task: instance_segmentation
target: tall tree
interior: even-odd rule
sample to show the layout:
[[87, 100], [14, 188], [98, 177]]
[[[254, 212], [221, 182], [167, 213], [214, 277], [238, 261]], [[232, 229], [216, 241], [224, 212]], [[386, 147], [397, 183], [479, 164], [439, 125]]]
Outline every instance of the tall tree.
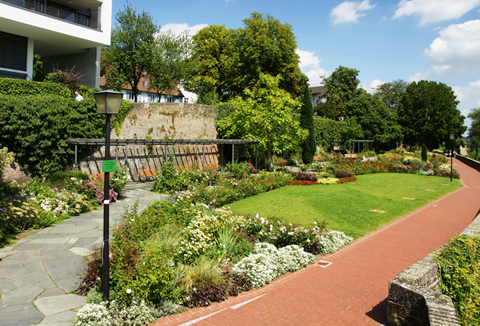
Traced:
[[329, 77], [321, 76], [326, 87], [325, 91], [323, 95], [326, 99], [326, 102], [329, 106], [329, 111], [335, 111], [329, 115], [336, 115], [335, 119], [346, 116], [344, 105], [352, 99], [365, 92], [364, 90], [358, 88], [360, 81], [358, 78], [359, 71], [355, 69], [342, 66], [339, 66]]
[[119, 11], [116, 15], [116, 25], [112, 32], [111, 46], [106, 47], [102, 59], [103, 71], [105, 71], [106, 82], [108, 87], [119, 90], [126, 84], [130, 85], [136, 101], [139, 92], [138, 85], [142, 76], [142, 71], [150, 68], [152, 64], [155, 44], [155, 35], [158, 31], [158, 26], [153, 22], [153, 18], [147, 13], [143, 11], [139, 14], [128, 3], [123, 11]]
[[286, 91], [279, 88], [280, 78], [264, 74], [260, 74], [260, 78], [252, 89], [245, 89], [243, 98], [239, 96], [228, 103], [235, 109], [227, 117], [217, 122], [217, 127], [220, 133], [227, 138], [257, 139], [259, 142], [258, 147], [260, 152], [266, 154], [267, 162], [271, 162], [272, 153], [278, 153], [284, 151], [299, 151], [301, 143], [305, 140], [309, 132], [301, 128], [299, 118], [301, 103], [295, 99]]
[[[476, 160], [478, 160], [479, 156], [480, 142], [480, 108], [475, 108], [468, 114], [468, 118], [472, 119], [472, 123], [471, 126], [468, 131], [469, 132], [468, 137], [470, 141], [470, 153], [472, 157]], [[474, 150], [475, 154], [472, 153]]]
[[192, 54], [192, 41], [187, 31], [177, 35], [170, 31], [160, 32], [157, 36], [155, 45], [153, 51], [153, 60], [148, 72], [150, 87], [156, 90], [159, 96], [161, 92], [177, 88], [175, 87], [189, 79], [192, 73], [195, 63], [191, 56]]
[[282, 78], [279, 84], [280, 88], [285, 90], [295, 97], [302, 95], [301, 82], [301, 72], [299, 66], [299, 56], [296, 52], [297, 46], [296, 39], [291, 26], [287, 23], [283, 24], [272, 16], [268, 15], [265, 16], [256, 12], [251, 14], [250, 18], [244, 20], [244, 28], [237, 30], [238, 72], [236, 80], [234, 84], [237, 88], [236, 91], [241, 92], [246, 88], [251, 88], [256, 84], [260, 77], [261, 73], [273, 76], [281, 76]]
[[302, 144], [302, 160], [304, 164], [311, 164], [313, 161], [316, 149], [316, 144], [315, 139], [316, 139], [314, 122], [313, 119], [313, 109], [311, 95], [309, 87], [307, 80], [305, 79], [303, 89], [302, 104], [300, 118], [300, 124], [301, 128], [309, 131], [309, 134], [305, 141]]
[[274, 76], [281, 76], [280, 87], [296, 97], [301, 95], [300, 83], [301, 79], [301, 72], [299, 68], [299, 57], [296, 52], [297, 44], [291, 27], [288, 23], [283, 24], [272, 16], [253, 13], [250, 18], [244, 20], [244, 27], [236, 30], [227, 29], [223, 26], [211, 25], [199, 31], [193, 38], [195, 51], [194, 56], [197, 63], [197, 76], [189, 88], [201, 94], [199, 101], [205, 94], [214, 93], [217, 100], [222, 102], [238, 96], [244, 96], [244, 89], [254, 87], [260, 79], [260, 74], [268, 74]]
[[391, 111], [396, 112], [400, 101], [407, 88], [408, 84], [407, 82], [401, 79], [397, 79], [389, 83], [385, 83], [378, 86], [373, 94], [378, 96], [391, 110]]
[[354, 98], [344, 105], [347, 118], [354, 118], [357, 123], [362, 127], [363, 133], [365, 139], [374, 140], [376, 147], [380, 147], [382, 149], [388, 149], [395, 148], [397, 142], [401, 141], [402, 137], [401, 132], [401, 127], [398, 125], [396, 115], [391, 112], [386, 105], [378, 96], [375, 96], [368, 93], [364, 93]]
[[404, 137], [404, 144], [409, 145], [422, 145], [423, 151], [427, 149], [432, 150], [438, 147], [442, 142], [449, 143], [450, 139], [449, 135], [454, 134], [458, 139], [467, 130], [463, 124], [465, 118], [457, 108], [458, 101], [451, 87], [444, 84], [431, 81], [422, 80], [418, 82], [413, 82], [409, 84], [404, 95], [401, 100], [398, 107], [399, 124], [401, 125]]
[[193, 37], [193, 45], [194, 47], [193, 58], [196, 63], [195, 75], [192, 81], [188, 86], [189, 89], [197, 93], [199, 96], [198, 102], [203, 103], [207, 101], [213, 101], [208, 97], [212, 97], [221, 102], [225, 101], [232, 96], [231, 86], [232, 82], [232, 70], [234, 66], [233, 62], [235, 57], [233, 29], [226, 29], [224, 25], [210, 25], [197, 32]]

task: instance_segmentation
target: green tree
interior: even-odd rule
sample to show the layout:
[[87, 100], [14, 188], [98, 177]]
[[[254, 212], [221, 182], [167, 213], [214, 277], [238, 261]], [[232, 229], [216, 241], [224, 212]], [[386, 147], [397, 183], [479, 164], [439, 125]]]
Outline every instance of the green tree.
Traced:
[[299, 68], [299, 57], [296, 52], [297, 44], [291, 27], [288, 23], [283, 24], [272, 16], [264, 16], [258, 13], [252, 13], [250, 18], [244, 20], [244, 27], [236, 30], [227, 29], [223, 26], [217, 25], [211, 25], [199, 31], [193, 38], [195, 51], [194, 58], [197, 64], [196, 76], [188, 88], [198, 93], [200, 102], [213, 99], [222, 102], [226, 101], [237, 96], [243, 96], [245, 88], [253, 88], [257, 83], [262, 73], [274, 76], [281, 76], [280, 87], [296, 97], [301, 95], [300, 85], [301, 81], [301, 72]]
[[309, 131], [309, 134], [305, 141], [302, 144], [302, 161], [306, 164], [312, 164], [316, 149], [315, 134], [315, 129], [313, 119], [313, 112], [312, 101], [309, 86], [307, 81], [305, 80], [303, 88], [302, 107], [301, 106], [300, 124], [301, 128]]
[[346, 115], [344, 108], [345, 104], [359, 95], [365, 92], [364, 90], [358, 88], [360, 81], [358, 78], [359, 71], [355, 69], [342, 66], [339, 66], [329, 77], [321, 76], [323, 78], [324, 82], [323, 82], [326, 87], [325, 91], [323, 95], [326, 99], [326, 103], [328, 106], [329, 118], [337, 119], [341, 117], [345, 117]]
[[401, 79], [397, 79], [389, 83], [385, 83], [378, 86], [376, 88], [374, 95], [376, 95], [394, 112], [396, 112], [400, 101], [407, 88], [408, 84], [407, 82]]
[[136, 103], [139, 90], [138, 86], [141, 79], [143, 70], [148, 70], [152, 66], [155, 44], [155, 35], [158, 31], [157, 25], [153, 22], [153, 18], [147, 13], [143, 11], [139, 13], [128, 4], [123, 11], [119, 11], [116, 15], [116, 25], [112, 32], [111, 45], [104, 49], [102, 57], [102, 69], [105, 73], [107, 87], [119, 90], [126, 84], [130, 85], [135, 98]]
[[221, 25], [211, 25], [202, 29], [193, 36], [193, 43], [194, 49], [193, 56], [193, 60], [196, 64], [195, 75], [188, 88], [198, 94], [198, 103], [213, 104], [217, 101], [223, 102], [232, 96], [232, 77], [235, 66], [233, 62], [235, 61], [234, 30], [228, 29]]
[[160, 32], [157, 36], [155, 46], [153, 52], [153, 61], [151, 66], [148, 71], [150, 83], [150, 88], [156, 89], [159, 96], [161, 92], [173, 89], [190, 78], [195, 62], [191, 59], [192, 51], [192, 41], [187, 31], [177, 35], [170, 31], [165, 32]]
[[[469, 132], [468, 137], [470, 141], [470, 155], [471, 155], [473, 159], [478, 160], [479, 156], [480, 142], [480, 108], [474, 108], [476, 109], [472, 109], [470, 113], [468, 114], [468, 118], [472, 119], [472, 123], [471, 126], [468, 131]], [[472, 153], [475, 152], [475, 154]]]
[[457, 139], [467, 130], [463, 124], [465, 118], [457, 108], [458, 101], [451, 87], [444, 84], [431, 81], [422, 80], [418, 82], [413, 82], [408, 85], [407, 89], [398, 106], [398, 120], [403, 132], [405, 145], [421, 145], [424, 151], [436, 148], [443, 142], [449, 145], [450, 139], [450, 134], [454, 134]]
[[280, 75], [282, 78], [279, 83], [279, 87], [289, 92], [292, 96], [297, 97], [301, 95], [302, 91], [300, 86], [302, 77], [299, 65], [299, 57], [296, 52], [297, 46], [296, 39], [292, 30], [292, 26], [287, 23], [283, 24], [272, 16], [268, 15], [266, 17], [259, 13], [251, 13], [251, 17], [244, 20], [244, 28], [237, 30], [238, 72], [234, 83], [237, 93], [254, 86], [260, 78], [261, 73], [276, 76]]
[[304, 142], [309, 132], [301, 128], [299, 118], [301, 103], [297, 100], [293, 99], [289, 93], [279, 88], [280, 78], [264, 74], [260, 74], [260, 78], [255, 86], [251, 89], [246, 89], [244, 93], [244, 98], [239, 96], [231, 100], [229, 103], [234, 109], [232, 113], [217, 123], [217, 127], [220, 133], [229, 138], [257, 139], [259, 141], [258, 148], [260, 152], [266, 154], [267, 162], [270, 163], [272, 153], [278, 153], [284, 151], [299, 151], [301, 142]]
[[347, 118], [354, 118], [356, 121], [362, 128], [365, 139], [374, 140], [377, 146], [379, 146], [383, 149], [390, 149], [390, 147], [396, 147], [396, 142], [399, 142], [402, 138], [400, 125], [398, 125], [396, 115], [390, 111], [384, 102], [377, 96], [372, 95], [368, 93], [364, 93], [354, 98], [344, 105]]

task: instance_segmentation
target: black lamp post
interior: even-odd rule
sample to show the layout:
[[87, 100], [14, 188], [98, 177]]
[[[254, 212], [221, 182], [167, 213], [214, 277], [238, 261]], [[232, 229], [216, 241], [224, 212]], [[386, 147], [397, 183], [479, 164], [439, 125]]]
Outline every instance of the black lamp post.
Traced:
[[122, 101], [123, 93], [109, 90], [94, 93], [98, 113], [106, 115], [106, 127], [105, 150], [105, 161], [103, 162], [102, 169], [104, 173], [104, 208], [103, 241], [102, 259], [103, 273], [103, 296], [104, 300], [109, 300], [109, 207], [110, 201], [109, 192], [109, 173], [115, 171], [115, 161], [113, 161], [113, 170], [112, 167], [112, 161], [110, 161], [110, 118], [112, 114], [118, 114]]
[[453, 151], [454, 141], [453, 143], [454, 139], [454, 134], [450, 134], [451, 146], [451, 182], [453, 179]]

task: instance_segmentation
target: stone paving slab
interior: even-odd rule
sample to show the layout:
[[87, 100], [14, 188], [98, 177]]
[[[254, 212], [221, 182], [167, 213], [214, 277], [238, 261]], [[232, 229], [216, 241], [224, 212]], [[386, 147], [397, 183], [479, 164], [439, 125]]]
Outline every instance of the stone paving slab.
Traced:
[[[87, 298], [72, 294], [66, 294], [76, 289], [81, 281], [85, 270], [86, 264], [85, 256], [90, 254], [97, 247], [101, 246], [103, 238], [103, 210], [99, 209], [94, 211], [85, 213], [34, 233], [11, 245], [0, 250], [0, 326], [27, 326], [31, 325], [54, 326], [72, 326], [76, 315], [76, 310], [84, 305]], [[111, 205], [110, 210], [110, 226], [114, 225], [120, 220], [124, 210], [123, 205], [132, 205], [136, 199], [140, 200], [139, 211], [153, 200], [162, 199], [164, 195], [154, 194], [144, 189], [149, 185], [141, 184], [127, 191], [129, 197]]]
[[73, 294], [68, 294], [64, 295], [60, 295], [49, 297], [40, 298], [35, 301], [35, 304], [40, 312], [45, 316], [55, 315], [59, 313], [71, 310], [80, 308], [84, 305], [86, 301], [86, 297]]
[[40, 322], [44, 317], [35, 307], [32, 303], [27, 303], [6, 308], [0, 308], [0, 318], [2, 326], [28, 326]]

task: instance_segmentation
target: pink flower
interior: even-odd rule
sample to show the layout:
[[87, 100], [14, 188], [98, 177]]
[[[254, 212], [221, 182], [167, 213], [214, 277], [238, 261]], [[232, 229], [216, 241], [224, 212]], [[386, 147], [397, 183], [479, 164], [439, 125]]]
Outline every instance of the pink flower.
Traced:
[[185, 298], [188, 300], [186, 301], [191, 301], [191, 298], [189, 297]]
[[110, 260], [111, 258], [112, 260], [114, 256], [111, 252], [109, 255]]

